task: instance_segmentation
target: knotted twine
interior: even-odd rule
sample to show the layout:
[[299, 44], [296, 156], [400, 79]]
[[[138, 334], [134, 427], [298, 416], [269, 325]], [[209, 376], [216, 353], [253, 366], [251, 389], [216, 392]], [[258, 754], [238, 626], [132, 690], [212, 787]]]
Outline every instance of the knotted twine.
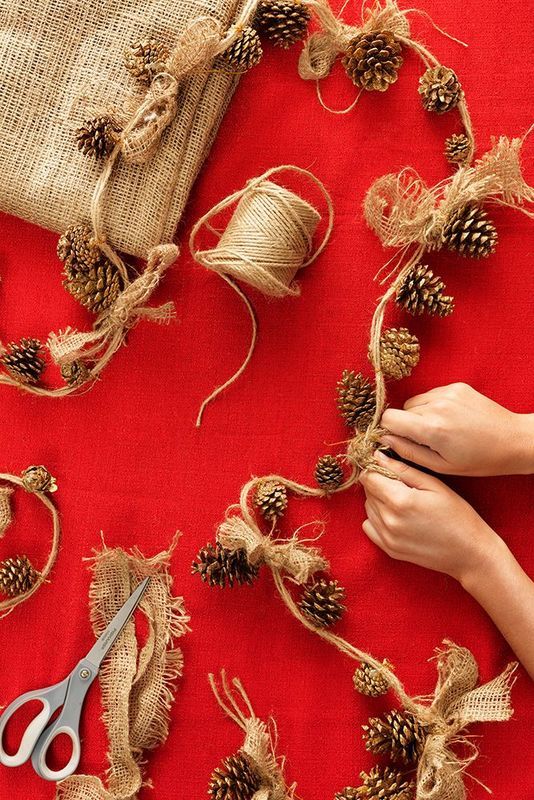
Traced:
[[145, 773], [147, 752], [155, 749], [166, 740], [169, 729], [169, 716], [176, 690], [176, 682], [183, 673], [183, 659], [181, 649], [175, 644], [188, 630], [189, 617], [186, 613], [182, 598], [173, 596], [169, 563], [175, 543], [169, 550], [147, 559], [136, 549], [128, 553], [119, 548], [111, 550], [105, 546], [92, 560], [93, 577], [90, 589], [91, 621], [96, 638], [100, 635], [140, 582], [148, 576], [151, 580], [139, 606], [146, 619], [148, 630], [143, 647], [139, 644], [133, 619], [129, 622], [102, 667], [99, 676], [104, 710], [103, 719], [109, 738], [109, 763], [105, 784], [97, 775], [73, 775], [57, 785], [57, 800], [135, 800], [142, 786], [147, 784]]
[[[246, 755], [251, 762], [255, 772], [261, 780], [261, 786], [249, 800], [293, 800], [294, 796], [295, 786], [287, 787], [283, 776], [284, 760], [277, 759], [275, 745], [276, 729], [272, 732], [269, 726], [257, 717], [241, 682], [235, 677], [230, 687], [225, 671], [221, 670], [222, 692], [218, 687], [214, 675], [209, 675], [210, 685], [219, 704], [225, 712], [245, 733], [245, 739], [240, 751]], [[245, 710], [241, 707], [240, 702], [244, 704]], [[275, 726], [271, 719], [271, 727]]]
[[12, 519], [11, 504], [10, 499], [13, 492], [13, 487], [0, 487], [0, 539], [4, 536], [7, 529], [11, 523]]
[[[245, 304], [251, 320], [251, 342], [246, 357], [237, 371], [223, 384], [215, 389], [201, 405], [196, 424], [200, 426], [205, 408], [216, 397], [239, 378], [249, 363], [256, 345], [258, 324], [253, 306], [243, 290], [238, 286], [237, 281], [244, 282], [270, 297], [297, 296], [301, 291], [294, 281], [298, 271], [314, 262], [328, 242], [333, 226], [333, 204], [324, 184], [309, 171], [292, 165], [284, 165], [270, 169], [218, 203], [197, 221], [190, 234], [190, 250], [196, 261], [216, 273], [231, 286]], [[314, 235], [321, 219], [320, 213], [304, 199], [281, 185], [268, 179], [285, 170], [307, 178], [319, 189], [327, 207], [328, 221], [322, 240], [314, 248]], [[198, 235], [206, 227], [219, 238], [214, 249], [200, 249], [197, 244]], [[221, 234], [210, 225], [213, 218], [235, 205], [235, 209], [228, 224]]]

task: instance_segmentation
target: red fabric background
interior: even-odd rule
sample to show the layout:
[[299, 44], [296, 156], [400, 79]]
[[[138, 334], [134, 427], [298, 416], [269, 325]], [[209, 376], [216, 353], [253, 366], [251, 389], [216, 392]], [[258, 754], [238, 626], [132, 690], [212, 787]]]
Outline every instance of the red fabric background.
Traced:
[[[409, 53], [398, 83], [385, 95], [364, 96], [353, 114], [335, 117], [318, 106], [314, 84], [301, 82], [296, 71], [298, 48], [284, 54], [268, 48], [262, 65], [243, 79], [190, 203], [182, 233], [213, 204], [270, 166], [291, 162], [312, 169], [331, 191], [336, 213], [335, 233], [323, 257], [302, 275], [302, 297], [275, 302], [253, 295], [262, 326], [258, 346], [248, 373], [208, 410], [201, 431], [193, 423], [200, 400], [238, 365], [248, 343], [249, 323], [238, 300], [218, 278], [194, 264], [185, 250], [159, 292], [157, 300], [175, 299], [179, 322], [168, 327], [140, 324], [92, 392], [60, 401], [35, 398], [0, 386], [2, 471], [18, 472], [30, 463], [46, 463], [58, 478], [64, 544], [51, 583], [1, 623], [0, 702], [62, 678], [92, 643], [87, 611], [88, 570], [83, 561], [99, 543], [102, 529], [109, 545], [137, 545], [148, 555], [167, 547], [176, 528], [184, 532], [173, 563], [177, 591], [185, 594], [193, 631], [183, 641], [186, 663], [167, 744], [151, 758], [149, 772], [157, 800], [204, 797], [211, 769], [241, 744], [241, 733], [221, 713], [208, 687], [207, 673], [223, 666], [243, 679], [258, 715], [276, 717], [288, 776], [305, 800], [326, 800], [374, 762], [361, 743], [359, 725], [389, 704], [356, 696], [351, 684], [352, 663], [299, 626], [278, 600], [267, 570], [253, 589], [210, 590], [190, 574], [190, 564], [249, 475], [275, 471], [309, 481], [316, 458], [347, 435], [334, 407], [334, 386], [343, 368], [365, 369], [368, 328], [379, 287], [371, 280], [387, 256], [362, 219], [361, 198], [375, 177], [411, 164], [432, 184], [448, 174], [442, 151], [444, 137], [460, 127], [455, 113], [440, 119], [423, 112], [415, 89], [422, 65]], [[400, 677], [414, 694], [432, 691], [436, 667], [427, 660], [445, 636], [473, 649], [484, 679], [492, 678], [513, 657], [491, 622], [452, 579], [388, 559], [362, 535], [363, 505], [359, 490], [323, 503], [296, 502], [285, 529], [322, 516], [329, 524], [322, 543], [336, 577], [347, 587], [349, 611], [339, 629], [346, 638], [395, 663]], [[492, 213], [501, 235], [497, 255], [479, 264], [444, 254], [431, 259], [457, 300], [456, 313], [446, 320], [403, 320], [422, 340], [422, 362], [411, 378], [391, 388], [392, 404], [435, 385], [463, 379], [515, 411], [532, 411], [533, 225], [524, 215], [499, 208]], [[441, 36], [423, 18], [413, 17], [413, 28], [438, 56], [460, 72], [482, 152], [495, 134], [519, 135], [532, 123], [532, 23], [524, 2], [420, 2], [438, 23], [471, 43], [467, 51]], [[0, 245], [1, 302], [0, 337], [41, 336], [68, 324], [88, 324], [89, 318], [62, 289], [54, 235], [9, 217], [2, 217]], [[482, 755], [470, 771], [502, 798], [534, 798], [533, 685], [522, 670], [513, 693], [515, 716], [510, 723], [472, 727]], [[531, 477], [451, 481], [504, 537], [527, 570], [533, 571]], [[50, 527], [45, 511], [31, 497], [16, 495], [17, 520], [0, 546], [1, 558], [23, 550], [38, 563], [45, 557]], [[82, 769], [100, 773], [105, 765], [105, 738], [97, 689], [93, 689], [84, 716]], [[27, 767], [0, 771], [0, 798], [52, 798], [55, 792]], [[324, 86], [327, 100], [338, 107], [351, 98], [352, 90], [340, 71]], [[525, 151], [526, 174], [534, 180], [531, 142]], [[487, 797], [481, 787], [467, 778], [473, 800]]]

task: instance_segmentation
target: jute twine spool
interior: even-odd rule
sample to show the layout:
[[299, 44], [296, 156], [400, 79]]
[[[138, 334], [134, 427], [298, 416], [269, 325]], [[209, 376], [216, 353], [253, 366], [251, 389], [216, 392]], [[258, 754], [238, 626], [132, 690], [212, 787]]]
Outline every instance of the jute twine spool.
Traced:
[[[190, 234], [190, 250], [196, 261], [216, 273], [230, 285], [243, 301], [251, 318], [252, 331], [250, 348], [242, 364], [230, 379], [216, 389], [202, 403], [197, 419], [197, 428], [201, 424], [203, 413], [208, 404], [238, 378], [246, 368], [253, 354], [257, 338], [257, 318], [252, 304], [236, 281], [246, 283], [269, 297], [297, 296], [301, 291], [294, 281], [298, 272], [316, 260], [327, 244], [333, 227], [333, 203], [323, 183], [309, 171], [292, 165], [284, 165], [270, 169], [221, 201], [197, 221]], [[285, 170], [309, 179], [320, 191], [327, 207], [327, 226], [320, 243], [314, 247], [314, 238], [322, 216], [314, 207], [300, 196], [269, 178]], [[212, 218], [235, 205], [235, 209], [224, 231], [220, 234], [211, 224]], [[205, 227], [219, 238], [213, 249], [201, 249], [197, 244], [198, 235]]]

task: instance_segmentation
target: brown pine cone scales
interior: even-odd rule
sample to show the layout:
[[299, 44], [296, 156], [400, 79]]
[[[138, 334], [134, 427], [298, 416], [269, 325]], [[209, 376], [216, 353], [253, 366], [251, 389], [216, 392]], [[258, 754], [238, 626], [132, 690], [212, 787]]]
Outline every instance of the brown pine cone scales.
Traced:
[[211, 800], [252, 800], [253, 796], [261, 787], [262, 781], [250, 758], [243, 751], [239, 752], [223, 760], [221, 765], [215, 769], [211, 777], [208, 793]]
[[321, 579], [311, 585], [305, 587], [299, 605], [301, 611], [316, 627], [325, 628], [332, 626], [341, 618], [345, 610], [344, 602], [346, 595], [345, 590], [335, 581], [328, 581]]
[[102, 252], [96, 243], [94, 238], [92, 229], [88, 225], [82, 224], [70, 228], [60, 237], [57, 247], [57, 254], [59, 259], [69, 264], [74, 263], [80, 267], [91, 268], [100, 262], [103, 256]]
[[82, 305], [97, 314], [110, 307], [118, 297], [122, 289], [122, 279], [115, 265], [104, 256], [101, 261], [88, 268], [79, 266], [74, 262], [66, 262], [64, 272], [65, 277], [64, 285], [68, 292]]
[[335, 800], [358, 800], [358, 793], [357, 795], [358, 790], [353, 787], [347, 787], [341, 792], [335, 794]]
[[32, 338], [23, 338], [18, 342], [14, 342], [10, 343], [0, 357], [0, 361], [8, 373], [17, 381], [22, 384], [29, 385], [34, 385], [38, 384], [46, 365], [44, 360], [41, 356], [42, 350], [42, 345], [39, 340]]
[[[389, 690], [390, 686], [388, 678], [370, 664], [363, 661], [358, 669], [356, 669], [353, 678], [355, 689], [361, 694], [370, 697], [377, 697], [385, 695]], [[389, 669], [393, 670], [392, 664], [385, 658], [382, 663]]]
[[118, 122], [108, 115], [102, 115], [93, 119], [84, 121], [81, 127], [77, 129], [76, 134], [77, 148], [85, 155], [93, 157], [98, 160], [107, 157], [112, 151], [117, 143], [121, 131], [121, 127]]
[[385, 91], [398, 79], [398, 72], [403, 62], [401, 45], [393, 33], [386, 31], [375, 31], [360, 34], [349, 43], [342, 60], [343, 65], [347, 73], [355, 85], [368, 91]]
[[445, 113], [455, 108], [459, 103], [463, 96], [463, 91], [459, 80], [454, 71], [441, 65], [434, 67], [429, 67], [419, 80], [419, 92], [421, 95], [424, 108], [428, 111], [432, 111], [439, 114]]
[[147, 82], [151, 81], [155, 75], [165, 70], [166, 66], [166, 62], [170, 54], [169, 48], [164, 44], [152, 38], [138, 41], [127, 47], [124, 52], [124, 65], [134, 78]]
[[374, 389], [371, 384], [361, 373], [345, 370], [337, 386], [338, 401], [338, 407], [342, 416], [349, 427], [354, 427], [364, 431], [372, 421], [376, 408], [376, 397]]
[[240, 585], [252, 584], [259, 574], [259, 568], [249, 562], [246, 551], [242, 548], [231, 553], [218, 542], [214, 545], [210, 543], [201, 549], [197, 557], [197, 561], [192, 564], [192, 574], [198, 574], [204, 582], [211, 586], [218, 586], [223, 589], [228, 585], [231, 589], [236, 583]]
[[300, 40], [305, 38], [311, 15], [309, 9], [298, 0], [294, 2], [290, 0], [260, 0], [254, 22], [254, 26], [259, 33], [272, 41], [274, 45], [286, 49]]
[[254, 498], [254, 504], [266, 521], [272, 523], [283, 516], [287, 508], [288, 503], [287, 490], [284, 485], [275, 481], [266, 480], [259, 483], [255, 489]]
[[16, 597], [24, 594], [32, 588], [38, 579], [39, 575], [32, 565], [26, 555], [14, 557], [0, 562], [0, 591], [8, 597]]
[[485, 258], [495, 251], [498, 238], [497, 230], [484, 209], [476, 203], [469, 203], [452, 213], [443, 228], [441, 238], [443, 244], [450, 250], [466, 256], [477, 258]]
[[452, 313], [454, 309], [454, 298], [443, 294], [445, 285], [439, 276], [435, 276], [427, 265], [416, 265], [408, 272], [396, 294], [396, 303], [407, 310], [411, 315], [420, 315], [424, 313], [444, 317]]
[[318, 460], [315, 470], [315, 479], [318, 485], [328, 493], [333, 491], [343, 484], [344, 474], [342, 466], [338, 458], [331, 455], [325, 455]]
[[366, 749], [375, 754], [388, 754], [394, 762], [416, 763], [421, 755], [423, 750], [426, 738], [426, 733], [424, 728], [411, 713], [394, 710], [381, 717], [370, 718], [368, 725], [363, 725], [363, 737], [366, 743]]
[[464, 134], [453, 134], [445, 140], [445, 157], [449, 163], [454, 164], [462, 165], [467, 163], [471, 155], [472, 145], [471, 140]]
[[387, 767], [375, 766], [369, 773], [361, 772], [360, 777], [362, 781], [362, 785], [354, 790], [354, 794], [340, 795], [341, 800], [361, 800], [415, 800], [415, 783], [406, 779], [402, 772]]
[[24, 489], [29, 492], [47, 492], [54, 493], [57, 489], [57, 485], [56, 480], [45, 466], [41, 465], [35, 465], [29, 467], [22, 472], [21, 477]]
[[235, 42], [221, 55], [221, 61], [229, 68], [237, 72], [245, 72], [258, 64], [262, 58], [263, 52], [259, 35], [253, 27], [247, 26], [241, 32]]
[[[414, 367], [418, 364], [420, 356], [420, 347], [417, 337], [413, 335], [405, 328], [393, 328], [383, 331], [380, 340], [380, 358], [382, 371], [389, 377], [399, 380], [410, 375]], [[371, 360], [371, 353], [368, 354]]]
[[91, 371], [87, 365], [82, 361], [78, 359], [61, 364], [61, 375], [66, 384], [70, 386], [80, 386], [89, 380], [91, 376]]

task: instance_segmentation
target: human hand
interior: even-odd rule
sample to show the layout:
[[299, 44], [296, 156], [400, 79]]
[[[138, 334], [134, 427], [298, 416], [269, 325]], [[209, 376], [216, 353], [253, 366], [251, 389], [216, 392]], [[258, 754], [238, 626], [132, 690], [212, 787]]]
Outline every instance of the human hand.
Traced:
[[482, 519], [468, 503], [439, 480], [403, 463], [387, 457], [382, 453], [376, 453], [380, 464], [398, 476], [399, 481], [370, 470], [362, 473], [360, 480], [367, 497], [365, 507], [367, 514], [363, 529], [368, 537], [391, 557], [448, 574], [465, 584], [471, 583], [471, 576], [479, 572], [505, 546], [501, 539]]
[[475, 476], [514, 474], [529, 474], [534, 472], [534, 414], [515, 414], [463, 383], [454, 383], [413, 397], [404, 404], [404, 410], [387, 409], [382, 416], [381, 425], [390, 432], [380, 440], [403, 458], [439, 473]]

